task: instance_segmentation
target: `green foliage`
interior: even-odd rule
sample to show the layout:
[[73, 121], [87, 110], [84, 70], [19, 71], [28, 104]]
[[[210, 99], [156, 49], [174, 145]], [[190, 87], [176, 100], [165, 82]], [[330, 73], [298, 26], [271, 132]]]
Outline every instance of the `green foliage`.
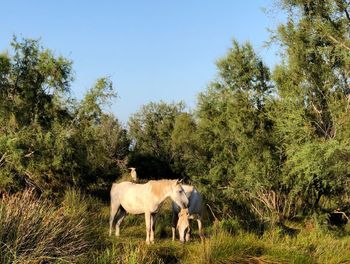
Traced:
[[230, 204], [245, 203], [254, 197], [255, 192], [263, 187], [269, 189], [273, 187], [275, 183], [274, 179], [278, 174], [279, 158], [273, 136], [273, 125], [268, 116], [270, 94], [274, 91], [269, 78], [269, 71], [258, 56], [254, 52], [249, 42], [240, 46], [235, 40], [233, 46], [228, 52], [226, 56], [218, 61], [218, 79], [209, 86], [206, 92], [200, 94], [197, 113], [198, 119], [198, 145], [203, 154], [201, 163], [204, 164], [201, 174], [196, 177], [198, 181], [206, 184], [203, 190], [207, 198], [221, 207], [221, 212], [230, 215], [237, 209], [241, 211], [242, 207], [226, 206]]
[[112, 181], [125, 170], [124, 161], [128, 153], [129, 143], [126, 131], [114, 116], [103, 113], [103, 108], [115, 94], [111, 81], [107, 78], [101, 78], [96, 83], [87, 93], [81, 102], [76, 102], [69, 97], [70, 86], [73, 79], [72, 75], [71, 62], [63, 57], [55, 57], [51, 51], [42, 48], [37, 40], [26, 39], [19, 41], [15, 38], [12, 43], [13, 55], [1, 54], [0, 59], [0, 186], [0, 192], [9, 190], [17, 191], [27, 186], [33, 186], [48, 196], [62, 195], [64, 190], [68, 187], [73, 186], [86, 189], [92, 192], [105, 195]]
[[55, 106], [53, 98], [56, 95], [62, 94], [69, 91], [69, 85], [72, 80], [71, 69], [71, 62], [61, 57], [55, 58], [51, 51], [43, 49], [36, 40], [26, 39], [20, 42], [15, 39], [11, 44], [14, 50], [14, 56], [10, 56], [4, 53], [1, 57], [1, 84], [0, 95], [1, 97], [0, 110], [3, 115], [1, 117], [6, 119], [13, 115], [19, 127], [33, 123], [37, 123], [44, 127], [50, 126], [50, 121], [58, 115], [58, 110]]
[[172, 151], [174, 158], [174, 168], [178, 175], [181, 175], [181, 178], [190, 179], [194, 180], [196, 175], [204, 175], [202, 170], [205, 166], [205, 150], [202, 149], [199, 143], [201, 139], [199, 138], [198, 127], [197, 123], [193, 115], [189, 113], [182, 113], [177, 116], [174, 123], [174, 128], [171, 137]]
[[218, 224], [218, 228], [219, 227], [221, 231], [227, 232], [229, 234], [233, 235], [237, 235], [239, 231], [241, 228], [239, 223], [237, 220], [230, 218], [229, 219], [220, 221]]
[[[286, 184], [295, 199], [302, 198], [306, 203], [302, 206], [316, 208], [322, 196], [335, 197], [339, 197], [347, 191], [348, 187], [348, 182], [344, 175], [349, 175], [349, 169], [347, 165], [347, 160], [350, 153], [348, 144], [341, 144], [335, 140], [328, 140], [324, 142], [313, 142], [307, 143], [296, 149], [292, 152], [287, 154], [291, 157], [286, 161], [286, 170], [288, 170], [289, 176]], [[341, 201], [337, 201], [340, 202], [337, 206], [341, 206]]]
[[288, 197], [295, 213], [302, 210], [304, 215], [313, 211], [323, 209], [347, 208], [349, 173], [347, 168], [348, 146], [347, 140], [348, 127], [347, 122], [349, 81], [349, 51], [348, 47], [349, 39], [349, 6], [343, 1], [291, 1], [287, 0], [282, 2], [289, 14], [288, 21], [285, 25], [280, 25], [276, 33], [276, 37], [283, 48], [284, 62], [275, 69], [273, 76], [279, 97], [274, 98], [273, 106], [270, 116], [275, 125], [276, 137], [280, 143], [279, 149], [282, 160], [281, 181], [283, 191]]
[[[136, 167], [140, 179], [183, 178], [197, 187], [219, 220], [220, 236], [211, 238], [206, 246], [195, 244], [190, 246], [194, 253], [165, 244], [154, 248], [129, 243], [114, 243], [100, 237], [102, 246], [94, 249], [96, 263], [125, 262], [133, 263], [178, 261], [186, 256], [190, 261], [199, 256], [202, 263], [251, 262], [337, 263], [348, 260], [346, 240], [341, 240], [324, 234], [296, 233], [297, 239], [283, 237], [290, 230], [286, 224], [290, 219], [315, 217], [325, 223], [329, 213], [336, 211], [349, 216], [350, 202], [349, 140], [350, 136], [349, 93], [350, 77], [350, 4], [342, 0], [282, 0], [282, 9], [288, 13], [287, 23], [278, 26], [273, 37], [281, 46], [282, 61], [271, 73], [249, 43], [240, 44], [235, 40], [225, 56], [217, 61], [217, 76], [198, 97], [198, 104], [192, 113], [186, 113], [184, 103], [148, 103], [130, 118], [127, 131], [113, 115], [105, 113], [105, 108], [116, 94], [109, 78], [99, 78], [80, 102], [70, 98], [69, 91], [73, 80], [72, 62], [41, 47], [37, 40], [13, 40], [11, 52], [0, 54], [0, 193], [14, 193], [31, 186], [45, 197], [63, 198], [62, 217], [57, 215], [57, 208], [48, 202], [43, 202], [59, 226], [52, 225], [52, 229], [62, 230], [64, 216], [83, 217], [89, 211], [99, 211], [87, 197], [71, 188], [77, 188], [106, 200], [111, 183], [118, 178], [125, 181], [128, 177], [127, 165]], [[27, 256], [14, 244], [24, 242], [17, 235], [0, 228], [5, 235], [2, 239], [3, 245], [10, 245], [11, 251], [2, 246], [4, 261], [12, 261], [17, 256]], [[125, 222], [130, 225], [128, 229], [136, 240], [141, 233], [141, 218], [129, 217]], [[169, 230], [170, 215], [167, 211], [160, 219], [156, 234], [164, 238]], [[35, 235], [43, 230], [28, 211], [26, 226], [33, 225]], [[271, 239], [263, 235], [260, 242], [255, 235], [241, 235], [241, 229], [253, 231], [262, 235], [262, 230], [268, 230]], [[30, 198], [39, 218], [45, 218], [41, 203]], [[20, 226], [14, 217], [3, 224], [10, 229], [19, 231]], [[331, 256], [326, 251], [326, 243], [335, 243], [338, 257]], [[102, 216], [94, 215], [100, 224], [109, 212], [105, 211]], [[36, 257], [47, 252], [38, 251]], [[2, 204], [11, 200], [3, 198]], [[102, 233], [101, 227], [93, 226]]]
[[176, 118], [183, 113], [184, 103], [171, 104], [161, 103], [150, 103], [142, 107], [140, 111], [132, 116], [129, 121], [129, 131], [132, 142], [133, 152], [130, 162], [134, 167], [138, 168], [140, 178], [153, 179], [179, 177], [180, 173], [177, 169], [176, 160], [178, 159], [173, 151], [172, 140], [172, 135]]
[[101, 106], [109, 102], [112, 97], [116, 97], [116, 94], [113, 89], [113, 85], [111, 81], [107, 78], [101, 78], [96, 81], [94, 86], [85, 94], [84, 99], [80, 102], [78, 110], [77, 119], [83, 121], [90, 121], [95, 122], [101, 117], [102, 113]]

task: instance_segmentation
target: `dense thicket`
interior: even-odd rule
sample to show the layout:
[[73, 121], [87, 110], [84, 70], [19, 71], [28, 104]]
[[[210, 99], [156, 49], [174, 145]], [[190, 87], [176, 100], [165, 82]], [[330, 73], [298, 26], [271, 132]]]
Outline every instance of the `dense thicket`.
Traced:
[[[281, 47], [282, 62], [271, 72], [248, 43], [240, 44], [236, 41], [232, 42], [232, 47], [225, 56], [217, 61], [217, 78], [199, 95], [197, 107], [193, 113], [184, 113], [180, 111], [171, 115], [164, 114], [164, 104], [145, 106], [153, 111], [151, 115], [143, 109], [138, 114], [138, 135], [131, 135], [137, 144], [145, 146], [145, 142], [152, 143], [146, 147], [148, 153], [154, 158], [159, 152], [152, 144], [160, 144], [163, 153], [161, 157], [171, 157], [164, 161], [175, 175], [187, 177], [200, 188], [217, 212], [229, 216], [241, 214], [245, 220], [251, 221], [255, 219], [274, 221], [299, 216], [306, 216], [315, 212], [329, 212], [335, 209], [349, 211], [349, 168], [348, 164], [350, 156], [349, 138], [350, 40], [350, 7], [348, 2], [339, 0], [317, 1], [300, 0], [294, 1], [280, 1], [282, 9], [287, 13], [287, 22], [276, 29], [273, 38]], [[167, 134], [154, 128], [168, 126]], [[135, 118], [131, 118], [131, 133], [135, 128]], [[150, 170], [157, 168], [153, 162]]]
[[43, 49], [36, 40], [27, 39], [18, 41], [15, 38], [11, 45], [12, 49], [9, 53], [2, 53], [0, 59], [0, 191], [15, 191], [30, 186], [48, 195], [62, 194], [67, 187], [73, 186], [86, 189], [92, 192], [102, 189], [104, 191], [111, 182], [120, 175], [120, 168], [116, 164], [125, 158], [128, 152], [129, 142], [125, 131], [115, 117], [102, 112], [101, 108], [114, 94], [112, 83], [106, 78], [99, 79], [80, 102], [72, 100], [69, 96], [70, 86], [73, 78], [72, 73], [72, 62], [62, 57], [57, 57], [49, 50]]
[[274, 101], [273, 118], [283, 159], [282, 168], [282, 182], [296, 214], [299, 208], [304, 212], [312, 210], [341, 208], [345, 210], [349, 205], [349, 173], [348, 164], [350, 151], [348, 142], [349, 120], [348, 110], [350, 81], [349, 76], [350, 54], [349, 50], [350, 36], [350, 19], [349, 15], [350, 7], [348, 1], [332, 0], [325, 1], [284, 1], [284, 6], [289, 15], [287, 24], [279, 26], [277, 36], [283, 48], [283, 63], [274, 70], [274, 78], [278, 94]]
[[344, 0], [282, 0], [281, 7], [287, 14], [287, 22], [276, 29], [273, 38], [281, 47], [281, 63], [271, 71], [248, 43], [241, 44], [234, 40], [226, 55], [217, 61], [217, 76], [204, 91], [199, 94], [197, 107], [191, 112], [186, 111], [183, 103], [148, 103], [130, 118], [127, 130], [123, 128], [115, 117], [102, 111], [103, 106], [114, 95], [112, 83], [106, 77], [98, 80], [81, 102], [69, 98], [69, 90], [72, 80], [71, 62], [61, 57], [56, 57], [48, 50], [42, 49], [37, 41], [30, 40], [12, 41], [13, 52], [0, 55], [0, 191], [17, 191], [29, 184], [47, 194], [59, 194], [68, 186], [77, 186], [91, 192], [108, 193], [110, 183], [121, 175], [128, 165], [137, 168], [140, 179], [184, 178], [198, 187], [218, 215], [229, 217], [238, 217], [248, 223], [258, 220], [273, 221], [331, 211], [337, 209], [349, 214], [350, 206], [350, 166], [350, 117], [349, 113], [350, 69], [350, 3]]

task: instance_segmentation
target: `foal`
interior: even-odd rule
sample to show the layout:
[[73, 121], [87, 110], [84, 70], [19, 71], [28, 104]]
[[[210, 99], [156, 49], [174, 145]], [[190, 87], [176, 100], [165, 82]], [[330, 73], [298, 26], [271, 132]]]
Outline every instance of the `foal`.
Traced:
[[188, 205], [188, 209], [181, 209], [176, 203], [172, 203], [172, 209], [173, 213], [172, 222], [172, 239], [174, 242], [175, 238], [176, 228], [179, 230], [180, 242], [189, 241], [190, 237], [190, 228], [189, 219], [193, 219], [197, 220], [199, 233], [202, 242], [204, 238], [202, 227], [203, 210], [202, 201], [202, 197], [201, 195], [194, 186], [186, 185], [182, 185], [183, 188], [189, 201]]

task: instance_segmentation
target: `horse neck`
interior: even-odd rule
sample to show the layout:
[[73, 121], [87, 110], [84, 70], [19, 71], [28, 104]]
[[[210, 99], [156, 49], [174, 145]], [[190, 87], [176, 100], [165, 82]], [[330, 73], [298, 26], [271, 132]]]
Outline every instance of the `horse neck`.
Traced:
[[160, 199], [160, 202], [163, 202], [166, 198], [170, 197], [171, 193], [172, 189], [171, 191], [172, 181], [170, 180], [162, 180], [160, 181], [153, 181], [152, 184], [151, 189], [154, 194]]
[[192, 193], [194, 190], [194, 186], [190, 185], [182, 185], [182, 187], [184, 190], [186, 194], [192, 194]]

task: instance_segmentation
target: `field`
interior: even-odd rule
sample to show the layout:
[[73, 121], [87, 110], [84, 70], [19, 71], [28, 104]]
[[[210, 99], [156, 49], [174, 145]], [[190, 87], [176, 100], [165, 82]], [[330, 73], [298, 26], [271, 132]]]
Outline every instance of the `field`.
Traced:
[[156, 223], [156, 243], [149, 246], [145, 244], [145, 226], [143, 217], [128, 215], [122, 225], [120, 238], [108, 237], [108, 222], [109, 210], [108, 205], [73, 190], [69, 190], [59, 205], [55, 205], [45, 200], [37, 198], [35, 194], [29, 191], [9, 197], [4, 197], [1, 203], [0, 211], [1, 263], [126, 263], [282, 263], [350, 263], [350, 247], [349, 224], [342, 229], [331, 230], [317, 223], [317, 219], [311, 219], [298, 223], [287, 223], [289, 227], [283, 226], [270, 228], [260, 235], [243, 231], [237, 221], [220, 221], [212, 224], [209, 215], [206, 220], [205, 229], [206, 238], [204, 243], [200, 242], [195, 225], [191, 226], [193, 231], [191, 243], [182, 244], [178, 241], [171, 241], [171, 219], [170, 202], [166, 202], [162, 208]]
[[[114, 29], [98, 27], [93, 30], [83, 22], [84, 30], [76, 30], [74, 23], [68, 27], [56, 22], [59, 30], [49, 27], [50, 35], [65, 31], [70, 37], [58, 36], [59, 42], [40, 38], [41, 26], [47, 25], [40, 20], [37, 31], [28, 24], [32, 19], [21, 18], [22, 23], [39, 39], [26, 37], [18, 30], [7, 46], [0, 49], [0, 263], [83, 263], [350, 263], [350, 9], [350, 0], [275, 0], [272, 9], [265, 9], [267, 15], [285, 16], [281, 21], [273, 21], [263, 46], [228, 32], [221, 36], [211, 33], [197, 45], [183, 46], [189, 38], [196, 38], [219, 24], [211, 15], [218, 14], [226, 26], [231, 26], [224, 13], [231, 19], [236, 18], [223, 4], [196, 3], [190, 23], [182, 19], [192, 9], [177, 3], [178, 8], [167, 10], [152, 18], [140, 16], [144, 22], [151, 21], [150, 34], [135, 34], [135, 46], [128, 42], [132, 52], [128, 55], [118, 41], [110, 41], [110, 37], [129, 35], [138, 27], [128, 21], [125, 26], [132, 28], [125, 31], [114, 12], [110, 19], [105, 12], [96, 12], [102, 5], [95, 3], [94, 13], [104, 17], [94, 19], [86, 17], [87, 22], [104, 21]], [[171, 240], [171, 214], [169, 200], [163, 205], [156, 222], [155, 244], [147, 246], [145, 240], [144, 216], [127, 216], [122, 225], [120, 238], [108, 236], [109, 192], [114, 181], [130, 180], [130, 168], [136, 168], [138, 180], [182, 179], [184, 183], [195, 186], [216, 217], [208, 211], [204, 219], [205, 242], [200, 241], [194, 224], [192, 242], [185, 244]], [[67, 13], [41, 4], [28, 4], [34, 11], [15, 1], [9, 1], [17, 14], [24, 6], [26, 14], [43, 13], [50, 19]], [[266, 1], [226, 1], [236, 11], [249, 4], [249, 13], [242, 15], [253, 25], [252, 7]], [[233, 24], [255, 38], [259, 30], [247, 28], [248, 22], [231, 20]], [[91, 62], [88, 78], [76, 75], [87, 61]], [[273, 63], [265, 51], [275, 45], [278, 59]], [[198, 61], [207, 55], [222, 54], [211, 67], [208, 60]], [[92, 43], [79, 35], [86, 29], [89, 37], [98, 40], [91, 49], [86, 47]], [[75, 46], [82, 57], [60, 56]], [[198, 13], [203, 8], [209, 11], [201, 28]], [[217, 50], [211, 45], [223, 37], [226, 44]], [[167, 19], [173, 17], [177, 32], [167, 26]], [[159, 24], [171, 38], [154, 32]], [[158, 10], [159, 1], [153, 1], [154, 8], [147, 2], [147, 10]], [[186, 103], [190, 86], [197, 95]], [[138, 17], [133, 7], [123, 15], [130, 13], [132, 20]], [[146, 77], [153, 85], [162, 89], [153, 90], [146, 86]], [[123, 111], [131, 111], [127, 119], [119, 119]], [[215, 68], [200, 73], [199, 66]], [[109, 41], [89, 31], [105, 34]], [[118, 49], [123, 55], [116, 58], [112, 56]], [[44, 43], [55, 43], [51, 49], [44, 47]], [[113, 60], [119, 65], [109, 68]], [[133, 198], [149, 202], [146, 197]], [[109, 50], [101, 44], [112, 44]], [[215, 32], [224, 32], [223, 28], [216, 28]], [[157, 62], [157, 68], [151, 66], [150, 62]], [[202, 44], [211, 44], [207, 51]], [[199, 76], [200, 85], [193, 82]], [[125, 97], [124, 92], [131, 92], [130, 97]], [[101, 75], [93, 82], [91, 77]], [[178, 60], [170, 59], [175, 53]], [[177, 30], [181, 23], [184, 30]]]

